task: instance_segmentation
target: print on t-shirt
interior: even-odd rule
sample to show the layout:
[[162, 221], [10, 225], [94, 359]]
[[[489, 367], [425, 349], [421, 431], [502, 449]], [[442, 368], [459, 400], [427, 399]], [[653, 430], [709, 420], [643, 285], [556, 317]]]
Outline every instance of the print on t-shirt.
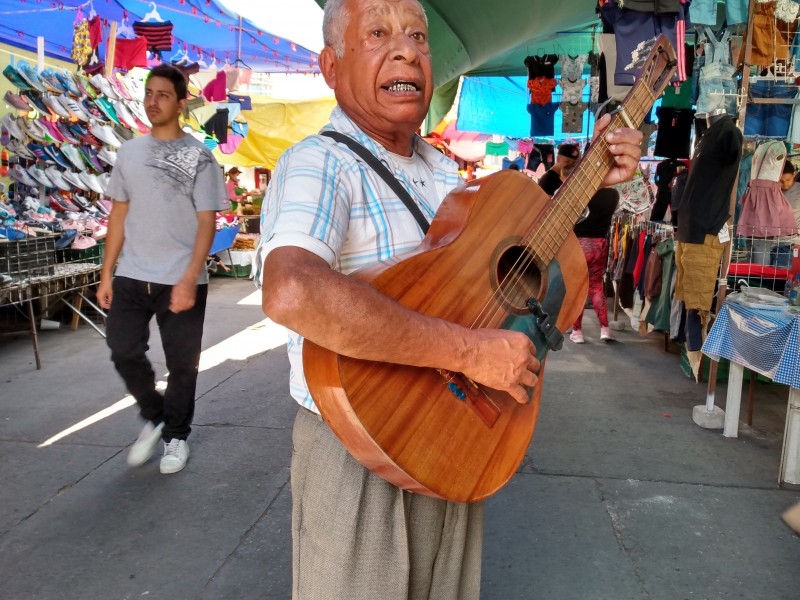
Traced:
[[148, 166], [154, 168], [161, 182], [169, 186], [171, 181], [182, 188], [193, 186], [197, 172], [204, 170], [211, 160], [210, 156], [202, 151], [200, 147], [185, 146], [175, 150], [166, 145], [155, 145], [153, 151], [148, 160]]

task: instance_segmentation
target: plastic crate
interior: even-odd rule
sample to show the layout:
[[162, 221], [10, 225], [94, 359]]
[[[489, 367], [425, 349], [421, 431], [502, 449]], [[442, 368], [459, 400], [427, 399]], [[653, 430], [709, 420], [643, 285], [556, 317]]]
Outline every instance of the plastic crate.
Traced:
[[97, 244], [91, 248], [80, 250], [76, 250], [69, 248], [58, 251], [59, 263], [89, 263], [102, 265], [104, 257], [105, 240], [98, 240]]
[[226, 265], [229, 271], [225, 271], [221, 266], [212, 276], [227, 277], [249, 278], [251, 271], [251, 265]]
[[55, 250], [55, 236], [30, 238], [22, 240], [0, 240], [0, 272], [19, 278], [44, 276], [53, 274], [57, 258]]

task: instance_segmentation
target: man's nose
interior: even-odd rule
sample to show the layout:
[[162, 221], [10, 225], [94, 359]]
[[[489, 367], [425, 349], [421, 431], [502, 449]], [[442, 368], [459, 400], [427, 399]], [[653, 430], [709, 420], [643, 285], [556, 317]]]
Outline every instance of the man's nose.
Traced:
[[410, 62], [414, 61], [417, 57], [418, 49], [414, 40], [404, 32], [402, 32], [392, 36], [392, 58], [396, 60], [404, 60]]

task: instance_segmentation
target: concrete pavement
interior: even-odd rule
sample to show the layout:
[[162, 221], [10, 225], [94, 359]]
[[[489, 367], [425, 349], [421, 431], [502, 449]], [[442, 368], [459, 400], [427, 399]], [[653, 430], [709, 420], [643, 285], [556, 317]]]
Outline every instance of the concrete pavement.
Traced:
[[[35, 370], [30, 339], [0, 340], [0, 596], [1, 600], [232, 599], [289, 599], [291, 567], [289, 468], [291, 427], [296, 408], [288, 398], [288, 363], [281, 329], [264, 321], [250, 282], [215, 277], [211, 286], [190, 462], [181, 474], [161, 476], [156, 459], [137, 469], [128, 469], [124, 458], [141, 425], [109, 360], [104, 341], [90, 328], [42, 332], [43, 371]], [[483, 600], [656, 600], [701, 599], [796, 600], [800, 595], [800, 539], [783, 525], [778, 515], [800, 497], [798, 488], [778, 488], [777, 477], [788, 390], [782, 386], [757, 384], [754, 426], [741, 425], [737, 440], [695, 426], [691, 408], [705, 400], [705, 388], [681, 374], [678, 354], [663, 352], [663, 337], [621, 332], [619, 344], [600, 345], [596, 319], [587, 311], [585, 346], [570, 344], [548, 359], [539, 425], [525, 461], [513, 481], [487, 503], [482, 595]], [[150, 350], [160, 374], [166, 372], [156, 328]], [[720, 385], [717, 404], [724, 404], [725, 385]]]

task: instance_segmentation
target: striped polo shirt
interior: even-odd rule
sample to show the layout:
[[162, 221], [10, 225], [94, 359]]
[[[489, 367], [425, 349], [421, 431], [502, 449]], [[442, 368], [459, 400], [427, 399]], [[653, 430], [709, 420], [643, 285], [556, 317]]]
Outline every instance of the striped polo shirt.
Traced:
[[[414, 217], [377, 173], [346, 147], [325, 136], [314, 135], [294, 145], [278, 160], [262, 205], [261, 224], [262, 239], [257, 252], [256, 284], [261, 285], [261, 267], [267, 254], [275, 248], [289, 246], [301, 247], [323, 258], [334, 269], [346, 274], [416, 248], [424, 236]], [[371, 151], [401, 181], [430, 222], [444, 197], [461, 182], [456, 164], [417, 136], [414, 141], [414, 159], [422, 162], [409, 169], [408, 160], [391, 153], [360, 130], [337, 106], [323, 130], [333, 130], [349, 135]], [[290, 331], [288, 342], [290, 365], [290, 394], [303, 406], [318, 413], [305, 382], [302, 361], [302, 336]], [[432, 180], [419, 174], [430, 173]]]

